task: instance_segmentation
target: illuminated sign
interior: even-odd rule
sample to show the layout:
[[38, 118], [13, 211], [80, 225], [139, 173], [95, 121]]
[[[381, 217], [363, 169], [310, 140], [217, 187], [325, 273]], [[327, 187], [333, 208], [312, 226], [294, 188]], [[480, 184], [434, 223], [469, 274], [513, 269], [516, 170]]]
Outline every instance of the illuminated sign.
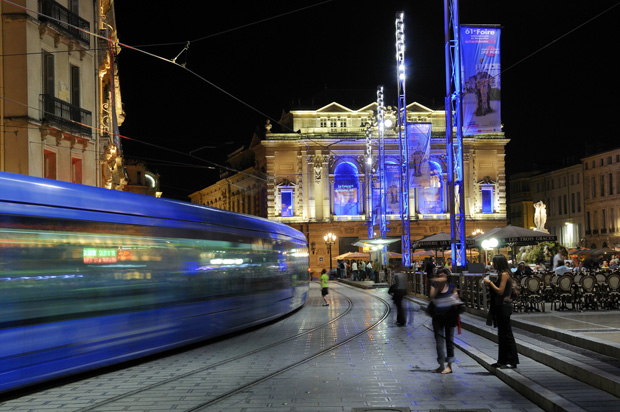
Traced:
[[113, 248], [83, 248], [83, 262], [89, 264], [112, 263], [116, 263], [118, 259], [117, 258], [117, 249]]

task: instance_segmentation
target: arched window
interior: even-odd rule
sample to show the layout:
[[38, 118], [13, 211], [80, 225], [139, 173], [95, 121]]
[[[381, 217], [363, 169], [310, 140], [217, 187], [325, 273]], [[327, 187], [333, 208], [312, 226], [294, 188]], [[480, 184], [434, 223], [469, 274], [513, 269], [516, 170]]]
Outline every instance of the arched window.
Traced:
[[438, 163], [432, 161], [429, 162], [430, 168], [430, 183], [429, 187], [418, 189], [419, 199], [419, 212], [423, 214], [438, 214], [445, 213], [444, 190], [443, 173], [441, 167]]
[[343, 162], [336, 167], [334, 173], [334, 205], [334, 215], [357, 215], [360, 213], [359, 200], [359, 180], [357, 167], [348, 162]]

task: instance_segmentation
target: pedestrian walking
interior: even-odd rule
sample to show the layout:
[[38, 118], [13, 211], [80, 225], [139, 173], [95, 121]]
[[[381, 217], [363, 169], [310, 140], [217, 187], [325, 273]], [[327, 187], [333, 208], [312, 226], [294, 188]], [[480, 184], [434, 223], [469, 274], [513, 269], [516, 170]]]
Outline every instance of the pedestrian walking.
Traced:
[[490, 306], [487, 324], [498, 328], [498, 361], [490, 366], [504, 369], [509, 368], [516, 368], [519, 362], [517, 349], [515, 339], [512, 331], [510, 319], [513, 309], [511, 296], [513, 287], [512, 283], [512, 279], [506, 257], [500, 254], [493, 256], [493, 267], [497, 270], [498, 278], [495, 283], [487, 277], [483, 280], [490, 288]]
[[328, 294], [328, 285], [329, 277], [326, 272], [326, 269], [323, 269], [321, 273], [320, 280], [322, 289], [321, 290], [322, 297], [324, 301], [323, 307], [324, 306], [329, 306], [329, 304], [327, 301], [326, 297]]
[[397, 315], [396, 326], [406, 326], [406, 318], [404, 310], [402, 303], [404, 298], [407, 294], [407, 278], [406, 273], [402, 272], [397, 272], [394, 276], [394, 281], [395, 289], [393, 298], [397, 311]]
[[357, 261], [353, 260], [351, 264], [351, 265], [353, 280], [362, 280], [359, 278]]
[[432, 323], [436, 344], [437, 359], [439, 367], [433, 370], [433, 373], [452, 374], [452, 363], [455, 362], [454, 345], [454, 330], [457, 325], [459, 313], [458, 305], [462, 305], [457, 293], [456, 287], [453, 283], [449, 283], [448, 277], [451, 273], [449, 269], [444, 267], [438, 270], [431, 283], [430, 298], [433, 306], [432, 313]]

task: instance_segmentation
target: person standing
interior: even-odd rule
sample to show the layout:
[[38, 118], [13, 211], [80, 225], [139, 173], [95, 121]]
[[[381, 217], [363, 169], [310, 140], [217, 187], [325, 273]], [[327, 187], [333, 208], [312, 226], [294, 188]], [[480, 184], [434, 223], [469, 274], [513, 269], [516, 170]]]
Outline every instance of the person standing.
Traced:
[[327, 301], [326, 297], [328, 294], [328, 285], [329, 277], [326, 272], [326, 269], [323, 269], [321, 273], [320, 279], [321, 285], [321, 292], [324, 303], [322, 306], [329, 306], [329, 304]]
[[[430, 295], [430, 299], [434, 306], [432, 317], [432, 324], [436, 342], [437, 360], [440, 366], [431, 372], [435, 373], [448, 374], [452, 373], [452, 364], [455, 360], [454, 349], [454, 330], [457, 324], [458, 316], [458, 312], [456, 306], [461, 302], [457, 294], [456, 287], [453, 283], [449, 283], [448, 277], [451, 273], [449, 269], [445, 267], [438, 270], [431, 284]], [[444, 341], [445, 343], [446, 351], [444, 351]]]
[[512, 313], [513, 307], [511, 299], [512, 285], [512, 279], [506, 257], [500, 254], [493, 256], [493, 266], [497, 271], [498, 277], [495, 283], [488, 278], [484, 278], [484, 283], [490, 287], [490, 306], [487, 324], [491, 324], [498, 328], [498, 361], [490, 366], [504, 369], [509, 368], [516, 368], [519, 362], [517, 349], [515, 339], [511, 328], [510, 317]]
[[557, 269], [560, 266], [564, 265], [564, 258], [560, 250], [559, 249], [553, 258], [553, 270]]
[[406, 326], [406, 318], [402, 302], [404, 298], [407, 294], [407, 278], [406, 273], [400, 271], [394, 274], [394, 279], [395, 289], [393, 298], [396, 306], [397, 311], [397, 315], [396, 326]]
[[375, 259], [375, 260], [372, 265], [372, 269], [371, 278], [377, 278], [380, 270], [381, 268], [380, 259]]
[[357, 261], [353, 260], [351, 264], [351, 265], [353, 280], [361, 280], [358, 273], [358, 268]]
[[427, 279], [431, 279], [434, 275], [434, 271], [436, 266], [434, 262], [434, 259], [431, 255], [426, 262], [424, 269], [427, 275]]

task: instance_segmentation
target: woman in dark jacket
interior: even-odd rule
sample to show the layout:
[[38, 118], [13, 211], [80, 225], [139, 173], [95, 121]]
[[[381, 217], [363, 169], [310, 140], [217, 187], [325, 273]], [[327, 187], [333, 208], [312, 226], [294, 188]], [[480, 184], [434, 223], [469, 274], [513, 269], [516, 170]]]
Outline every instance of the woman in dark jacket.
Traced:
[[[460, 302], [454, 284], [448, 282], [448, 276], [451, 271], [447, 268], [442, 268], [437, 271], [436, 276], [431, 283], [430, 298], [434, 306], [432, 317], [432, 323], [436, 342], [437, 360], [439, 364], [438, 368], [431, 372], [435, 373], [448, 374], [452, 373], [452, 364], [455, 360], [454, 351], [454, 329], [457, 324], [458, 314], [456, 307]], [[444, 341], [447, 352], [447, 358], [444, 349]], [[447, 366], [444, 366], [447, 361]]]
[[519, 362], [517, 349], [515, 339], [511, 327], [510, 318], [513, 308], [511, 299], [512, 285], [512, 278], [506, 257], [500, 254], [493, 257], [493, 266], [497, 271], [498, 277], [495, 283], [486, 277], [484, 281], [490, 288], [490, 298], [489, 319], [498, 329], [498, 361], [490, 366], [501, 368], [516, 368]]

